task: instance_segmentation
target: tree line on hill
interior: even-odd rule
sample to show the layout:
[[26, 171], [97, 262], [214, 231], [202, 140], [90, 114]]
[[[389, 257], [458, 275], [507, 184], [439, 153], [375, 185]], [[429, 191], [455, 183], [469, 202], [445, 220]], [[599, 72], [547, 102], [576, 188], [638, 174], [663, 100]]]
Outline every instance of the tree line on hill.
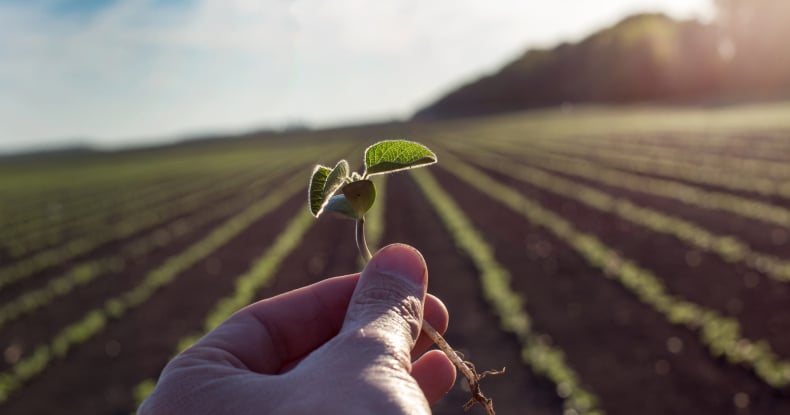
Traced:
[[790, 98], [790, 0], [716, 0], [717, 12], [714, 20], [706, 23], [695, 20], [678, 21], [661, 14], [641, 14], [628, 17], [611, 27], [599, 31], [576, 43], [564, 43], [551, 49], [532, 49], [491, 75], [480, 78], [451, 92], [415, 114], [416, 119], [461, 117], [560, 105], [568, 103], [609, 103], [620, 104], [642, 102], [692, 103], [721, 103]]

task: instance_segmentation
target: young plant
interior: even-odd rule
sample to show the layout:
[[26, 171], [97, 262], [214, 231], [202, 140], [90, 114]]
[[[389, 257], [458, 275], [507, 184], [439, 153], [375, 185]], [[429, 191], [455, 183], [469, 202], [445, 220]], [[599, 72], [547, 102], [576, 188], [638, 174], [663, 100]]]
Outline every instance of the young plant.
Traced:
[[[437, 163], [436, 155], [424, 145], [406, 140], [380, 141], [367, 148], [364, 155], [364, 171], [362, 175], [351, 171], [346, 160], [339, 161], [333, 168], [317, 165], [312, 174], [309, 187], [309, 203], [311, 211], [316, 218], [326, 212], [333, 212], [356, 222], [356, 243], [361, 256], [367, 262], [372, 256], [366, 243], [364, 227], [365, 215], [375, 202], [376, 190], [373, 182], [368, 179], [370, 176], [390, 173]], [[428, 321], [423, 321], [423, 330], [454, 364], [459, 372], [467, 379], [472, 395], [471, 399], [463, 406], [467, 410], [477, 403], [481, 404], [489, 415], [494, 415], [493, 402], [481, 392], [479, 382], [488, 375], [501, 373], [505, 371], [487, 371], [481, 374], [477, 373], [472, 363], [464, 360], [446, 341]]]

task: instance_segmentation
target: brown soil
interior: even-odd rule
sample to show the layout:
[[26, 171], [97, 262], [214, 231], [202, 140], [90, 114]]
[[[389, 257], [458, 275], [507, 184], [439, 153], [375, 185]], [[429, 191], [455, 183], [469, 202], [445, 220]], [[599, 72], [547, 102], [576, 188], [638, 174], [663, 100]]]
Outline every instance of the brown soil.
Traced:
[[[605, 192], [611, 196], [625, 198], [640, 206], [645, 206], [671, 215], [690, 222], [723, 236], [734, 235], [747, 244], [755, 251], [780, 256], [786, 255], [790, 245], [790, 230], [785, 229], [778, 225], [738, 215], [724, 211], [707, 209], [684, 203], [676, 200], [647, 193], [630, 191], [618, 187], [605, 185], [590, 179], [549, 171], [548, 172], [597, 189]], [[775, 239], [774, 232], [784, 235], [779, 239]], [[764, 201], [780, 207], [783, 203]], [[785, 202], [783, 207], [790, 208], [790, 203]], [[749, 199], [757, 199], [749, 195]], [[715, 191], [723, 192], [720, 188]]]
[[[769, 341], [775, 351], [784, 356], [790, 356], [790, 336], [785, 335], [790, 331], [790, 314], [773, 312], [784, 308], [790, 295], [790, 285], [777, 281], [748, 268], [744, 263], [730, 263], [713, 254], [707, 253], [670, 236], [657, 233], [611, 214], [600, 212], [568, 198], [562, 197], [496, 173], [487, 171], [499, 181], [513, 186], [530, 197], [540, 201], [544, 206], [566, 217], [573, 217], [575, 226], [582, 231], [593, 235], [628, 258], [662, 278], [669, 291], [698, 304], [712, 308], [741, 321], [745, 337], [755, 340], [764, 339]], [[677, 204], [669, 211], [676, 215], [683, 211], [685, 205]], [[716, 224], [710, 223], [711, 229], [716, 232]], [[661, 255], [653, 254], [661, 251]]]
[[[596, 180], [546, 169], [539, 166], [529, 166], [545, 171], [550, 174], [600, 190], [614, 197], [627, 199], [639, 206], [649, 207], [690, 222], [723, 236], [734, 235], [747, 244], [756, 251], [783, 257], [787, 252], [790, 245], [790, 231], [778, 225], [738, 215], [725, 211], [707, 209], [681, 202], [671, 198], [653, 195], [647, 192], [638, 192], [600, 183]], [[741, 192], [740, 196], [787, 208], [790, 208], [790, 201], [781, 198], [760, 196], [746, 192]], [[666, 179], [712, 191], [737, 195], [738, 192], [670, 178]], [[651, 178], [663, 178], [662, 176], [641, 174], [628, 171], [628, 173]], [[527, 162], [519, 161], [525, 165], [531, 165]]]
[[[22, 414], [48, 413], [48, 408], [57, 408], [64, 413], [127, 414], [133, 410], [132, 388], [145, 378], [156, 377], [173, 353], [178, 340], [186, 335], [200, 331], [205, 316], [217, 300], [232, 291], [235, 277], [248, 269], [254, 259], [263, 253], [267, 247], [297, 210], [303, 208], [303, 195], [300, 193], [276, 210], [255, 223], [209, 257], [188, 269], [170, 284], [164, 287], [142, 306], [130, 311], [119, 320], [111, 322], [105, 331], [74, 349], [66, 359], [53, 363], [43, 374], [26, 385], [5, 406], [9, 413]], [[30, 325], [29, 329], [52, 335], [60, 326], [49, 325], [47, 320], [36, 320], [37, 325]], [[69, 309], [59, 308], [61, 312], [70, 313]], [[178, 254], [177, 249], [168, 254]], [[302, 284], [288, 285], [293, 288]]]
[[[609, 415], [652, 414], [790, 414], [790, 395], [767, 386], [749, 370], [711, 356], [694, 331], [674, 325], [619, 284], [591, 266], [563, 242], [497, 202], [463, 184], [440, 165], [430, 168], [442, 185], [457, 200], [493, 249], [496, 257], [512, 274], [512, 288], [523, 296], [535, 330], [565, 352], [568, 364], [576, 370], [584, 387], [601, 398], [601, 406]], [[158, 375], [182, 337], [201, 330], [204, 318], [218, 299], [232, 291], [235, 277], [247, 270], [298, 210], [304, 209], [304, 195], [300, 193], [152, 296], [146, 303], [109, 324], [103, 332], [73, 349], [66, 358], [55, 362], [40, 376], [28, 383], [0, 408], [0, 412], [11, 414], [47, 414], [55, 412], [87, 414], [128, 414], [135, 408], [131, 389], [141, 381]], [[388, 188], [384, 243], [405, 242], [417, 247], [427, 259], [430, 275], [429, 291], [443, 300], [451, 313], [447, 340], [481, 370], [507, 367], [506, 374], [484, 380], [482, 389], [493, 398], [498, 414], [562, 414], [563, 409], [554, 384], [530, 371], [521, 361], [519, 344], [513, 336], [504, 332], [481, 295], [477, 271], [471, 261], [455, 247], [453, 240], [408, 174], [393, 175]], [[755, 273], [696, 250], [680, 242], [500, 175], [499, 179], [572, 220], [576, 227], [597, 237], [662, 278], [671, 292], [738, 318], [747, 337], [767, 339], [782, 356], [790, 356], [790, 320], [785, 312], [790, 288], [757, 274], [757, 285], [746, 289], [745, 278], [753, 283]], [[179, 241], [90, 284], [36, 312], [0, 329], [0, 352], [16, 341], [28, 347], [48, 338], [109, 297], [130, 288], [152, 269], [208, 232], [210, 224]], [[285, 259], [275, 279], [257, 294], [262, 299], [332, 276], [359, 271], [353, 222], [328, 218], [317, 221], [297, 249]], [[771, 227], [728, 214], [695, 208], [670, 200], [596, 185], [599, 189], [684, 218], [721, 233], [731, 233], [762, 250], [788, 256], [784, 250], [765, 238]], [[0, 303], [41, 285], [78, 261], [115, 253], [120, 240], [0, 291]], [[461, 380], [450, 393], [433, 407], [435, 414], [458, 414], [469, 396]], [[749, 397], [747, 408], [736, 408], [736, 395]], [[688, 265], [688, 252], [699, 260], [695, 267]]]
[[[57, 330], [79, 320], [89, 311], [101, 307], [108, 298], [115, 297], [131, 289], [141, 282], [149, 271], [156, 268], [172, 257], [207, 235], [217, 226], [233, 215], [231, 214], [213, 220], [173, 241], [165, 247], [156, 248], [143, 257], [128, 259], [122, 270], [102, 274], [87, 284], [76, 288], [69, 294], [55, 299], [46, 305], [5, 325], [0, 332], [0, 344], [13, 345], [25, 352], [30, 352], [38, 345], [50, 340]], [[288, 204], [288, 208], [293, 209], [301, 206], [301, 199], [294, 197]], [[7, 370], [8, 362], [0, 361], [0, 370]], [[22, 281], [20, 289], [24, 289], [24, 285], [33, 285], [33, 281]], [[241, 206], [234, 214], [243, 209]]]
[[[740, 392], [749, 394], [752, 413], [769, 414], [787, 413], [790, 408], [790, 400], [758, 380], [751, 372], [710, 356], [691, 331], [670, 324], [663, 316], [639, 302], [637, 298], [617, 283], [591, 267], [578, 255], [544, 229], [529, 224], [520, 216], [465, 185], [438, 167], [435, 171], [443, 186], [455, 196], [494, 248], [498, 260], [514, 273], [513, 287], [525, 296], [528, 311], [533, 318], [535, 330], [548, 334], [566, 354], [568, 361], [591, 391], [601, 397], [603, 409], [610, 414], [689, 414], [693, 413], [718, 414], [737, 413], [733, 397]], [[678, 353], [669, 352], [667, 344], [673, 338], [684, 346]]]
[[[148, 226], [122, 238], [112, 240], [102, 243], [85, 253], [73, 257], [54, 266], [48, 267], [0, 289], [0, 303], [8, 301], [27, 291], [44, 286], [51, 279], [61, 276], [74, 266], [88, 260], [102, 258], [118, 254], [127, 243], [163, 227], [172, 222], [199, 212], [203, 207], [197, 207], [188, 211], [180, 213], [161, 223]], [[3, 263], [3, 267], [19, 261], [24, 261], [36, 255], [34, 253], [9, 263]], [[207, 200], [204, 206], [210, 206], [213, 201]], [[54, 249], [50, 247], [45, 250]]]
[[[506, 374], [487, 378], [482, 381], [482, 391], [494, 400], [494, 408], [501, 414], [527, 413], [532, 414], [562, 414], [562, 404], [555, 392], [555, 386], [544, 379], [538, 378], [521, 363], [520, 347], [515, 337], [500, 330], [498, 320], [482, 298], [476, 269], [470, 260], [457, 250], [453, 241], [433, 209], [423, 197], [418, 187], [407, 175], [396, 175], [389, 179], [386, 218], [387, 225], [383, 241], [388, 242], [400, 242], [407, 243], [419, 249], [424, 256], [429, 268], [429, 292], [443, 300], [450, 313], [450, 322], [445, 338], [481, 371], [506, 367]], [[462, 406], [470, 397], [467, 384], [459, 374], [459, 380], [452, 391], [432, 408], [435, 414], [456, 414], [462, 412]], [[478, 405], [470, 414], [485, 414]]]

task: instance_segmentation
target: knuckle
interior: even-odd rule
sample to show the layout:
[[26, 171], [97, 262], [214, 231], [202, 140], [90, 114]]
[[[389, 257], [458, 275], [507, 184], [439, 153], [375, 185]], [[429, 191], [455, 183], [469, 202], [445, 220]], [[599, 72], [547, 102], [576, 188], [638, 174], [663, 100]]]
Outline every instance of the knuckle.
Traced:
[[[408, 332], [414, 339], [419, 333], [423, 312], [422, 300], [414, 295], [413, 290], [403, 284], [371, 285], [362, 289], [353, 299], [350, 307], [358, 308], [365, 311], [359, 314], [368, 320], [386, 325], [398, 324], [401, 330]], [[397, 327], [387, 327], [392, 330]]]

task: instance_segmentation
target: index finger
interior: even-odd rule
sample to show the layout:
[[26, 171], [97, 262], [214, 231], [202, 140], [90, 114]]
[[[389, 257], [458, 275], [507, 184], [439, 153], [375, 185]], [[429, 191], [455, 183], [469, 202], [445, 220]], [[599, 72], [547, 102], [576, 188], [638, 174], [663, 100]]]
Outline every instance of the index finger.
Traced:
[[[191, 352], [192, 356], [200, 358], [204, 351], [211, 357], [217, 352], [231, 355], [221, 359], [211, 358], [216, 361], [222, 361], [260, 373], [275, 374], [290, 366], [337, 335], [343, 323], [351, 297], [360, 275], [360, 273], [328, 279], [254, 303], [240, 310], [200, 340]], [[424, 305], [424, 317], [441, 332], [447, 329], [448, 313], [441, 301], [429, 294]], [[413, 358], [429, 347], [431, 342], [422, 332], [412, 354]]]
[[344, 276], [331, 278], [254, 303], [240, 310], [208, 334], [196, 344], [196, 348], [208, 347], [230, 353], [237, 362], [251, 370], [261, 373], [274, 374], [279, 372], [283, 366], [304, 356], [327, 341], [339, 332], [352, 294], [360, 274], [353, 274]]

